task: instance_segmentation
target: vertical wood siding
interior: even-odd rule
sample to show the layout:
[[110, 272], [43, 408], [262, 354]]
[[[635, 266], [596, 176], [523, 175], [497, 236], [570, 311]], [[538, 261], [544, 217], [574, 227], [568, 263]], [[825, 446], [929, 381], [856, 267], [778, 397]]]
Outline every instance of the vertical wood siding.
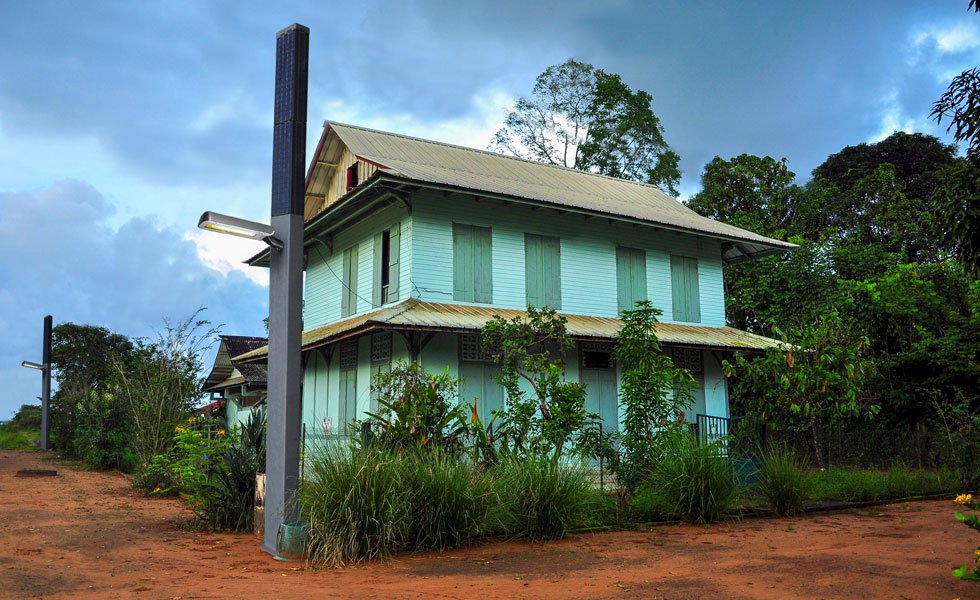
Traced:
[[340, 319], [342, 311], [342, 281], [344, 270], [343, 254], [346, 249], [354, 246], [358, 248], [357, 288], [358, 294], [355, 314], [372, 310], [372, 291], [374, 283], [374, 235], [384, 230], [397, 228], [399, 236], [392, 236], [392, 245], [397, 241], [397, 252], [392, 248], [392, 267], [397, 275], [391, 278], [391, 283], [397, 287], [397, 297], [403, 300], [411, 295], [412, 230], [411, 219], [404, 207], [392, 206], [335, 235], [332, 252], [325, 244], [314, 243], [307, 252], [307, 263], [304, 293], [304, 329], [308, 330]]
[[[341, 152], [341, 156], [337, 166], [333, 167], [333, 171], [324, 191], [325, 195], [321, 197], [312, 196], [306, 201], [304, 209], [304, 219], [308, 220], [320, 213], [323, 209], [332, 204], [347, 193], [347, 169], [358, 160], [345, 146]], [[377, 166], [363, 161], [358, 161], [358, 182], [364, 182], [377, 171]]]
[[453, 266], [453, 222], [491, 228], [493, 305], [513, 309], [526, 309], [525, 270], [525, 233], [559, 237], [561, 270], [561, 304], [563, 312], [615, 317], [619, 310], [616, 261], [616, 246], [624, 246], [645, 251], [647, 295], [654, 305], [663, 311], [662, 321], [673, 322], [670, 255], [697, 258], [701, 325], [722, 327], [725, 323], [720, 242], [709, 238], [592, 218], [546, 209], [533, 210], [523, 206], [491, 201], [475, 201], [470, 197], [424, 193], [413, 195], [411, 276], [418, 297], [436, 302], [452, 302], [454, 295]]

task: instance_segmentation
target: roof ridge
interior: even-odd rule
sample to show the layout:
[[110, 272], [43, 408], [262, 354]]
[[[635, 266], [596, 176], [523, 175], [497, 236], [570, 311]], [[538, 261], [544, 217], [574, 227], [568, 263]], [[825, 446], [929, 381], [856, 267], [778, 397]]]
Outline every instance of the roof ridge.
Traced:
[[335, 121], [326, 120], [325, 124], [329, 126], [337, 125], [368, 132], [388, 135], [405, 139], [473, 152], [516, 161], [533, 165], [546, 167], [630, 184], [653, 189], [661, 193], [666, 197], [673, 200], [686, 207], [684, 203], [675, 197], [669, 194], [656, 185], [639, 181], [621, 178], [543, 162], [504, 154], [484, 149], [480, 149], [403, 134]]

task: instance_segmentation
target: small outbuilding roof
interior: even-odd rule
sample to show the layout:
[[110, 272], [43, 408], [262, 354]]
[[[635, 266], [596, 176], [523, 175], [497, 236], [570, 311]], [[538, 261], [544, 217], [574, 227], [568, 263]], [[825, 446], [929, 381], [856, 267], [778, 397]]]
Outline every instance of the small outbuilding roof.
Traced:
[[248, 384], [264, 388], [267, 382], [267, 370], [266, 365], [257, 363], [240, 363], [235, 357], [252, 351], [267, 346], [268, 342], [267, 338], [261, 337], [221, 335], [220, 342], [214, 365], [203, 385], [204, 391], [216, 391], [230, 386]]
[[[308, 350], [369, 332], [380, 330], [401, 330], [451, 332], [477, 332], [496, 315], [508, 319], [527, 313], [519, 310], [421, 301], [413, 298], [388, 307], [382, 308], [304, 332], [302, 336], [302, 349]], [[658, 323], [656, 329], [660, 342], [667, 345], [706, 349], [759, 351], [782, 345], [779, 341], [728, 327], [715, 327], [670, 323]], [[611, 340], [615, 338], [623, 322], [617, 318], [562, 314], [567, 320], [567, 332], [575, 339]], [[234, 358], [238, 362], [260, 360], [268, 355], [268, 345]]]

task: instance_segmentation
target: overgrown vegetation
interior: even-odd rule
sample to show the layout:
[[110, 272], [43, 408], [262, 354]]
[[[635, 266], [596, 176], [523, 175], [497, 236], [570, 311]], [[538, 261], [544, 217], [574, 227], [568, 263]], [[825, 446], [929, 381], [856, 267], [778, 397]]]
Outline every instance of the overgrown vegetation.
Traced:
[[887, 470], [872, 470], [831, 468], [813, 472], [811, 497], [815, 500], [859, 502], [874, 501], [912, 497], [954, 492], [959, 489], [959, 480], [957, 474], [950, 469], [930, 470], [914, 470], [902, 465], [896, 465]]

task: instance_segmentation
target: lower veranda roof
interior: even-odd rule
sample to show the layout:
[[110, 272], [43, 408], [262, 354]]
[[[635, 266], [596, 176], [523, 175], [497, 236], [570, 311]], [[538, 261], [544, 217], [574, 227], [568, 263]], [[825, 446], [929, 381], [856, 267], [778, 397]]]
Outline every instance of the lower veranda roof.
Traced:
[[[302, 335], [302, 350], [309, 350], [372, 331], [385, 330], [404, 330], [446, 332], [477, 332], [496, 315], [508, 319], [527, 313], [519, 310], [423, 301], [413, 298], [402, 302], [306, 331]], [[667, 345], [719, 350], [763, 351], [768, 348], [781, 346], [779, 341], [729, 327], [716, 327], [671, 323], [657, 323], [656, 330], [660, 342]], [[567, 332], [575, 339], [613, 340], [622, 326], [622, 319], [560, 313], [567, 321]], [[235, 361], [254, 361], [268, 356], [268, 345], [235, 357]]]

